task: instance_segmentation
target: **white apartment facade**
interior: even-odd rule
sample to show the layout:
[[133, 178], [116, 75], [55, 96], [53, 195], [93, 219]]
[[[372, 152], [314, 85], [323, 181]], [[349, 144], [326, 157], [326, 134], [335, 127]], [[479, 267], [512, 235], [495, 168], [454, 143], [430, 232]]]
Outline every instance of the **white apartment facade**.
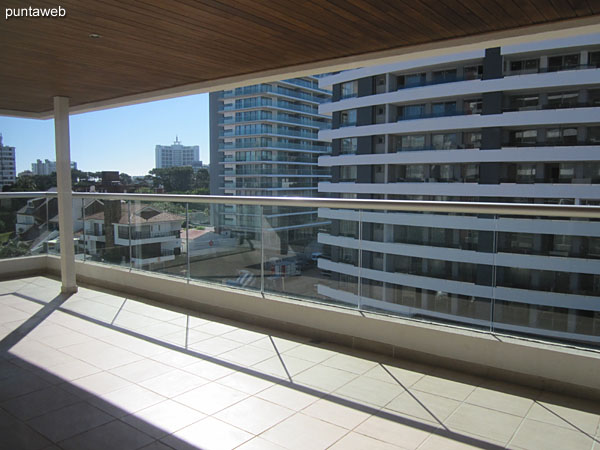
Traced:
[[196, 165], [200, 162], [199, 157], [199, 146], [186, 146], [182, 145], [177, 136], [174, 142], [171, 146], [156, 145], [155, 150], [155, 168], [165, 168], [187, 166], [192, 166]]
[[[321, 79], [320, 86], [333, 89], [333, 103], [321, 105], [319, 112], [332, 115], [332, 129], [319, 132], [319, 138], [332, 141], [332, 155], [319, 158], [319, 166], [332, 168], [332, 180], [319, 183], [319, 193], [345, 198], [592, 204], [600, 203], [600, 34], [567, 39], [504, 47], [346, 71]], [[502, 217], [372, 212], [321, 209], [318, 216], [332, 221], [331, 233], [320, 233], [318, 242], [331, 247], [331, 258], [319, 260], [319, 267], [332, 273], [332, 282], [319, 285], [319, 293], [334, 301], [410, 317], [488, 328], [491, 318], [496, 329], [600, 344], [600, 225], [593, 222]]]
[[3, 145], [2, 138], [2, 134], [0, 134], [0, 191], [4, 185], [8, 185], [16, 183], [16, 166], [15, 147]]
[[[318, 156], [330, 154], [330, 145], [318, 139], [319, 130], [330, 127], [331, 118], [318, 112], [319, 105], [330, 100], [332, 92], [318, 87], [318, 78], [307, 76], [218, 92], [210, 94], [211, 148], [211, 195], [252, 196], [292, 196], [313, 197], [317, 195], [318, 182], [330, 178], [330, 169], [318, 167]], [[268, 229], [276, 232], [282, 242], [315, 239], [317, 228], [327, 222], [318, 219], [316, 209], [290, 210], [280, 207], [266, 207], [263, 212]], [[215, 224], [218, 230], [226, 229], [253, 239], [259, 237], [261, 226], [261, 219], [258, 207], [228, 205], [217, 210]]]

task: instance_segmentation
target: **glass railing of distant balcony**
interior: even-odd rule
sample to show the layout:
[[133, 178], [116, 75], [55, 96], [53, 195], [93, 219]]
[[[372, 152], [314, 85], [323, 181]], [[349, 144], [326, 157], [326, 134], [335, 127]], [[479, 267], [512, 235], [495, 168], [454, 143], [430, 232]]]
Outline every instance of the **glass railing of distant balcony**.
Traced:
[[415, 80], [409, 83], [403, 84], [398, 84], [397, 90], [402, 90], [419, 87], [435, 85], [457, 82], [465, 81], [478, 80], [483, 77], [480, 75], [471, 75], [467, 76], [454, 76], [437, 79], [427, 80], [425, 79]]
[[283, 80], [283, 82], [291, 84], [316, 90], [326, 93], [331, 93], [327, 90], [319, 88], [318, 81], [309, 81], [297, 79], [285, 79], [287, 80]]
[[278, 178], [271, 178], [267, 181], [240, 180], [239, 179], [235, 186], [236, 189], [284, 189], [307, 188], [316, 188], [317, 186], [315, 181], [297, 181], [294, 179], [287, 181], [283, 181]]
[[579, 70], [596, 69], [599, 67], [594, 64], [563, 64], [561, 65], [551, 66], [543, 68], [532, 68], [520, 70], [509, 70], [505, 71], [504, 76], [524, 75], [531, 74], [544, 73], [564, 71], [573, 70]]
[[221, 117], [218, 119], [218, 123], [221, 124], [230, 124], [235, 123], [235, 118], [232, 116], [228, 116], [226, 117]]
[[[228, 174], [231, 175], [274, 175], [283, 176], [288, 175], [319, 176], [330, 176], [330, 171], [326, 169], [321, 169], [313, 168], [310, 166], [304, 169], [281, 169], [277, 167], [271, 168], [265, 168], [257, 167], [254, 165], [250, 165], [246, 166], [238, 166], [234, 172]], [[224, 175], [228, 175], [227, 170]]]
[[231, 98], [244, 95], [248, 95], [262, 93], [268, 93], [273, 92], [273, 87], [270, 85], [258, 85], [256, 86], [249, 86], [226, 91], [223, 92], [223, 98]]
[[220, 144], [218, 148], [220, 150], [245, 149], [246, 148], [267, 148], [288, 149], [329, 153], [331, 152], [331, 146], [321, 145], [309, 145], [275, 142], [255, 142], [253, 143], [232, 143]]
[[321, 103], [326, 102], [327, 98], [320, 97], [318, 96], [289, 89], [278, 86], [275, 92], [284, 95], [296, 98], [307, 100], [312, 102]]
[[225, 104], [219, 108], [219, 111], [235, 111], [260, 107], [267, 107], [291, 110], [297, 111], [310, 114], [319, 115], [318, 107], [313, 107], [306, 105], [295, 104], [283, 101], [274, 102], [269, 100], [258, 100], [260, 101], [248, 102], [240, 105], [230, 104]]
[[600, 139], [575, 140], [569, 139], [564, 139], [560, 140], [549, 140], [545, 142], [538, 142], [514, 140], [510, 140], [503, 143], [502, 147], [545, 147], [566, 146], [570, 147], [579, 146], [600, 146]]
[[224, 136], [229, 136], [233, 135], [237, 136], [256, 135], [262, 135], [266, 134], [284, 136], [295, 136], [308, 139], [318, 139], [318, 133], [311, 133], [307, 131], [286, 130], [284, 129], [268, 127], [260, 127], [251, 131], [236, 130], [235, 133], [231, 132], [227, 134], [224, 134]]
[[[24, 257], [57, 253], [61, 247], [59, 231], [64, 226], [73, 227], [76, 264], [86, 264], [86, 273], [93, 273], [95, 264], [176, 277], [189, 283], [189, 289], [201, 289], [209, 285], [261, 292], [268, 297], [286, 297], [369, 312], [372, 318], [395, 316], [408, 320], [471, 328], [498, 335], [521, 336], [588, 347], [600, 348], [600, 206], [544, 204], [450, 202], [263, 197], [245, 198], [243, 205], [236, 197], [182, 196], [131, 194], [73, 193], [75, 211], [72, 220], [44, 229], [45, 216], [28, 232], [15, 233], [11, 222], [18, 223], [17, 214], [29, 198], [55, 199], [57, 193], [0, 193], [3, 224], [0, 258]], [[171, 223], [173, 235], [161, 243], [139, 243], [131, 235], [123, 241], [110, 236], [100, 243], [85, 232], [88, 222], [106, 213], [105, 219], [120, 227], [128, 213], [152, 225], [152, 216]], [[263, 213], [275, 207], [285, 208], [285, 216], [274, 217]], [[254, 206], [253, 216], [239, 217], [236, 211], [244, 211]], [[282, 240], [281, 230], [300, 230]], [[96, 199], [95, 208], [85, 209]]]
[[458, 111], [454, 111], [438, 112], [415, 114], [400, 115], [397, 117], [397, 121], [402, 121], [422, 119], [435, 118], [456, 116], [469, 115], [475, 114], [472, 110]]
[[276, 114], [278, 115], [269, 114], [260, 111], [253, 113], [245, 113], [240, 117], [227, 117], [228, 120], [219, 120], [220, 124], [244, 123], [261, 121], [280, 122], [291, 123], [322, 129], [328, 128], [330, 125], [330, 121], [320, 121], [305, 117], [295, 117], [284, 114]]
[[564, 103], [550, 103], [542, 105], [515, 106], [506, 107], [502, 109], [502, 112], [530, 111], [539, 110], [567, 109], [592, 107], [599, 106], [595, 103], [587, 102], [566, 102]]
[[308, 163], [316, 165], [317, 161], [316, 156], [308, 156], [300, 155], [296, 156], [276, 155], [269, 157], [253, 156], [249, 156], [244, 153], [236, 153], [236, 156], [226, 156], [223, 160], [223, 162], [232, 163], [257, 162], [261, 162], [265, 163], [274, 162], [301, 163]]

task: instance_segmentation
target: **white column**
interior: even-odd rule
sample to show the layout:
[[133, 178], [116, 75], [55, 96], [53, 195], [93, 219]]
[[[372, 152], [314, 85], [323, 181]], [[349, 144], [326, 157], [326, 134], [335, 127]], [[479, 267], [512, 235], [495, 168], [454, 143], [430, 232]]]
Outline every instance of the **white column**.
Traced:
[[69, 113], [69, 99], [65, 97], [54, 97], [55, 144], [56, 154], [59, 230], [61, 258], [61, 278], [62, 282], [61, 291], [65, 293], [73, 293], [77, 291], [75, 271], [73, 232], [72, 195], [70, 156]]

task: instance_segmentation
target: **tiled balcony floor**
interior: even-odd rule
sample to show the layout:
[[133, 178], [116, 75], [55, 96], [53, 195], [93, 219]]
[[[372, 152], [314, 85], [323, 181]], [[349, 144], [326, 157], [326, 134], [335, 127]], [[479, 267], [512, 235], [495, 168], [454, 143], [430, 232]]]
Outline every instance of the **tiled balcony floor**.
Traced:
[[85, 288], [67, 299], [59, 295], [60, 283], [47, 277], [0, 282], [0, 448], [5, 449], [214, 449], [238, 448], [243, 449], [453, 449], [457, 448], [600, 449], [600, 406], [594, 403], [384, 357], [316, 343], [244, 325]]

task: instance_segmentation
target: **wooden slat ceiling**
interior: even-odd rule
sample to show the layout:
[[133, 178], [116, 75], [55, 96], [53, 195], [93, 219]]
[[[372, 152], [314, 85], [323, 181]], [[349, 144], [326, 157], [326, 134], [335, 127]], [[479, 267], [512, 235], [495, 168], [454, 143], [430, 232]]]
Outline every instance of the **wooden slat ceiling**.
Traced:
[[[236, 0], [74, 0], [44, 1], [2, 0], [2, 6], [8, 8], [63, 6], [67, 13], [65, 18], [0, 18], [0, 109], [36, 113], [51, 110], [53, 95], [69, 96], [73, 106], [178, 86], [337, 58], [510, 29], [598, 15], [600, 11], [600, 0]], [[102, 35], [100, 39], [89, 38], [90, 33]]]

